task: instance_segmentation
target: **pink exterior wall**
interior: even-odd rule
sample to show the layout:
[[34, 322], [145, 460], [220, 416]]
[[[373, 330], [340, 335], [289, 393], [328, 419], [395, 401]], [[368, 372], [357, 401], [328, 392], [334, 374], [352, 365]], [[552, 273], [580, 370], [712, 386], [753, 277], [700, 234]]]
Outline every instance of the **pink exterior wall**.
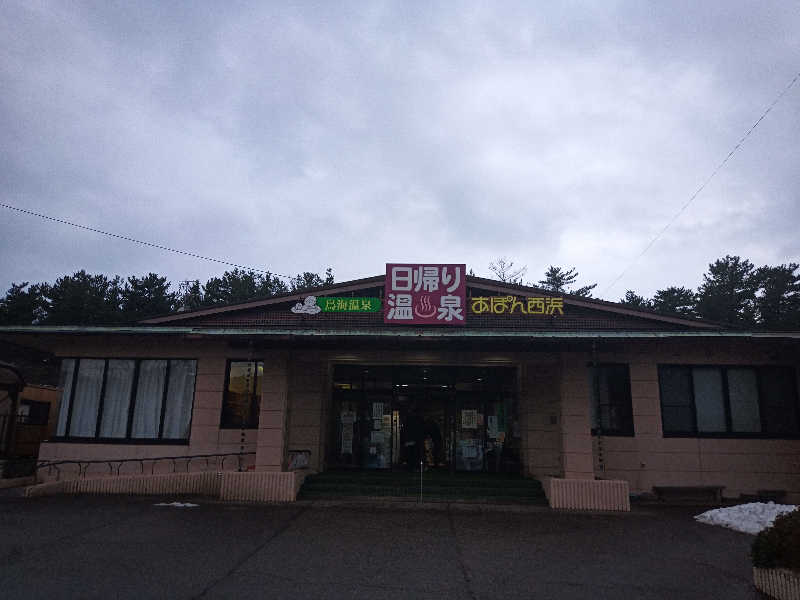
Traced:
[[324, 443], [327, 420], [327, 413], [325, 409], [329, 402], [331, 394], [329, 386], [327, 362], [320, 357], [300, 355], [290, 366], [289, 404], [288, 419], [288, 451], [310, 451], [309, 470], [318, 471], [324, 458]]
[[560, 372], [559, 357], [555, 355], [550, 358], [548, 363], [536, 362], [526, 362], [522, 364], [520, 386], [519, 413], [522, 430], [522, 458], [526, 475], [540, 477], [563, 475], [560, 388]]
[[590, 385], [587, 366], [587, 357], [580, 353], [561, 353], [561, 413], [560, 420], [562, 435], [561, 445], [562, 467], [562, 477], [574, 479], [594, 479], [593, 447], [591, 434]]
[[[249, 354], [246, 349], [229, 347], [227, 343], [206, 340], [138, 341], [128, 337], [117, 341], [93, 341], [88, 338], [74, 338], [56, 349], [59, 356], [197, 358], [197, 379], [189, 445], [43, 443], [40, 460], [139, 458], [239, 452], [239, 448], [256, 453], [247, 466], [260, 471], [285, 471], [288, 451], [310, 450], [309, 471], [324, 469], [332, 365], [342, 363], [393, 364], [508, 365], [519, 366], [519, 408], [523, 468], [526, 475], [563, 477], [570, 479], [618, 479], [628, 481], [632, 492], [648, 492], [658, 485], [722, 485], [727, 498], [768, 488], [788, 490], [791, 500], [800, 500], [800, 440], [771, 440], [666, 438], [662, 436], [657, 371], [659, 363], [755, 365], [786, 362], [786, 356], [773, 354], [769, 347], [746, 343], [718, 345], [706, 342], [672, 342], [628, 344], [629, 351], [603, 351], [601, 346], [594, 358], [599, 362], [622, 362], [630, 365], [635, 437], [590, 436], [590, 388], [587, 365], [593, 358], [590, 352], [534, 353], [402, 351], [272, 351]], [[259, 429], [242, 431], [219, 429], [227, 359], [264, 359], [265, 364]], [[107, 465], [94, 466], [87, 475], [107, 475]], [[126, 466], [121, 472], [138, 473], [139, 463]], [[172, 471], [172, 464], [163, 463], [160, 472]], [[204, 470], [204, 465], [190, 465], [190, 470]], [[233, 470], [238, 465], [227, 463], [224, 470]]]
[[628, 480], [632, 492], [650, 492], [654, 486], [724, 486], [723, 497], [736, 498], [743, 494], [754, 494], [759, 490], [786, 490], [790, 502], [800, 502], [800, 440], [772, 439], [663, 438], [658, 380], [658, 364], [721, 364], [746, 366], [792, 362], [800, 372], [797, 357], [777, 355], [768, 348], [742, 344], [692, 346], [688, 344], [663, 343], [649, 345], [638, 352], [598, 354], [598, 362], [629, 362], [635, 437], [603, 437], [594, 439], [595, 475], [605, 478]]
[[284, 471], [286, 464], [286, 451], [287, 437], [286, 433], [288, 402], [288, 358], [285, 352], [275, 352], [264, 355], [264, 370], [262, 382], [262, 391], [256, 449], [256, 471]]

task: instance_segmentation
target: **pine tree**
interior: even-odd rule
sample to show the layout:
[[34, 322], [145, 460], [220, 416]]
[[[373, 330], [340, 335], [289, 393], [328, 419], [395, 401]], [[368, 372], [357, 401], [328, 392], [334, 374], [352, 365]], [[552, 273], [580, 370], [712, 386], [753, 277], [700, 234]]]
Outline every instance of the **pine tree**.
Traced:
[[656, 311], [667, 314], [672, 314], [684, 317], [692, 317], [696, 316], [696, 308], [697, 300], [695, 292], [693, 290], [683, 287], [671, 286], [656, 292], [652, 301], [652, 306]]
[[545, 273], [545, 279], [538, 281], [539, 287], [556, 294], [569, 294], [582, 297], [591, 297], [591, 292], [597, 285], [597, 283], [573, 289], [570, 288], [576, 281], [579, 275], [575, 267], [565, 270], [561, 267], [556, 267], [551, 265]]
[[619, 303], [632, 308], [641, 309], [652, 309], [652, 300], [636, 294], [634, 290], [627, 290], [624, 298], [620, 299]]
[[176, 299], [176, 294], [169, 291], [170, 285], [167, 278], [152, 272], [141, 278], [129, 276], [121, 293], [121, 307], [125, 320], [134, 321], [148, 317], [167, 313], [175, 309]]
[[753, 264], [748, 260], [728, 255], [724, 258], [720, 259], [709, 265], [709, 272], [704, 275], [704, 281], [698, 290], [697, 313], [704, 318], [728, 324], [749, 325], [755, 323], [756, 311], [756, 293], [758, 282]]
[[800, 276], [797, 272], [800, 267], [796, 262], [772, 267], [764, 266], [757, 270], [755, 276], [758, 282], [760, 292], [756, 299], [756, 310], [758, 315], [759, 323], [766, 328], [783, 329], [800, 328]]
[[121, 280], [118, 276], [111, 279], [102, 274], [91, 275], [82, 270], [71, 275], [58, 278], [52, 286], [44, 284], [42, 286], [43, 295], [46, 300], [46, 315], [44, 322], [49, 325], [72, 325], [91, 324], [98, 325], [120, 323], [123, 319], [121, 308]]
[[0, 303], [0, 325], [21, 325], [28, 326], [40, 322], [45, 314], [45, 302], [42, 296], [42, 285], [31, 285], [27, 282], [13, 283]]

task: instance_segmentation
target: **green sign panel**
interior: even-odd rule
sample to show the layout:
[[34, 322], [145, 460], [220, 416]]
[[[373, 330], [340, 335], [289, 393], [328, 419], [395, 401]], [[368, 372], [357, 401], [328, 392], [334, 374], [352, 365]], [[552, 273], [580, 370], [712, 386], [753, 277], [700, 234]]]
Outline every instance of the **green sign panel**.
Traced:
[[315, 301], [323, 312], [381, 312], [381, 299], [376, 297], [318, 297]]

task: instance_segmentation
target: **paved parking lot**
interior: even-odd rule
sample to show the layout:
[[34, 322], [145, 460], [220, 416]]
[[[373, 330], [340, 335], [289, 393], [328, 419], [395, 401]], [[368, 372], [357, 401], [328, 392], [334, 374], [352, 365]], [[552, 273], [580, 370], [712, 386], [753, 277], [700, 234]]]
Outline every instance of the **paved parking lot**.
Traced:
[[442, 505], [421, 511], [412, 505], [283, 506], [228, 505], [197, 498], [198, 508], [156, 507], [164, 498], [59, 497], [35, 499], [0, 498], [0, 596], [6, 598], [365, 598], [373, 599], [448, 598], [643, 598], [759, 598], [752, 587], [748, 553], [751, 536], [693, 522], [689, 509], [638, 509], [626, 515], [567, 514], [541, 509], [511, 512]]

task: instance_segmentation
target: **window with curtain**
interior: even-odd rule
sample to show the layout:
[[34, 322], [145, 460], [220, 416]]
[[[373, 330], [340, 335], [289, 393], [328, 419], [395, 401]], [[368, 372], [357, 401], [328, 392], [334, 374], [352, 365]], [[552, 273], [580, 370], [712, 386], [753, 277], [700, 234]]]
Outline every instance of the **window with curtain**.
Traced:
[[62, 360], [59, 385], [62, 391], [56, 431], [56, 436], [65, 436], [67, 428], [67, 419], [69, 412], [75, 371], [76, 359], [67, 358]]
[[163, 401], [163, 393], [165, 388], [167, 360], [142, 360], [140, 366], [138, 384], [135, 399], [131, 432], [133, 438], [151, 438], [158, 437], [161, 417], [161, 408]]
[[798, 408], [796, 373], [792, 367], [694, 366], [667, 365], [659, 367], [659, 377], [663, 431], [666, 436], [781, 437], [800, 437], [800, 412]]
[[695, 416], [692, 395], [692, 387], [691, 370], [684, 367], [665, 366], [660, 368], [659, 375], [663, 432], [666, 434], [695, 431]]
[[69, 425], [68, 430], [70, 437], [95, 437], [98, 413], [102, 391], [105, 360], [84, 359], [79, 362], [76, 385], [71, 402], [71, 411], [68, 419]]
[[229, 361], [221, 418], [221, 428], [258, 428], [261, 390], [261, 382], [263, 375], [263, 361]]
[[189, 438], [196, 372], [196, 361], [180, 359], [79, 359], [69, 358], [62, 361], [61, 383], [63, 391], [56, 433], [60, 438], [87, 440], [95, 439], [107, 442], [118, 440], [185, 442]]
[[108, 438], [125, 438], [127, 433], [127, 425], [135, 365], [135, 360], [109, 360], [107, 365], [105, 389], [99, 437]]
[[630, 381], [628, 365], [600, 365], [590, 368], [590, 381], [592, 396], [592, 433], [602, 435], [612, 435], [629, 436], [634, 435]]
[[187, 439], [189, 435], [190, 420], [195, 380], [195, 361], [187, 360], [176, 360], [170, 362], [169, 379], [167, 390], [167, 401], [164, 413], [162, 436], [167, 439]]
[[761, 432], [761, 423], [757, 375], [755, 369], [743, 368], [728, 368], [727, 376], [732, 432]]
[[726, 418], [725, 401], [723, 395], [722, 370], [717, 368], [696, 368], [692, 370], [693, 388], [698, 432], [726, 432]]

